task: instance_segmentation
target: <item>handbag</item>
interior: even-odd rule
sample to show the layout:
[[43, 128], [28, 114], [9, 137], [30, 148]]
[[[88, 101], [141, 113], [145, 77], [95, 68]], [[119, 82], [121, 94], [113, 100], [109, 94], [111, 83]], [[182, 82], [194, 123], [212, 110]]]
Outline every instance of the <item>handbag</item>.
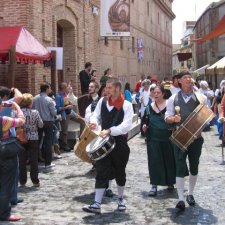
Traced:
[[2, 139], [2, 133], [3, 135], [2, 128], [2, 117], [0, 117], [0, 159], [2, 159], [3, 160], [12, 158], [18, 155], [20, 152], [25, 150], [21, 144], [16, 137], [11, 137], [4, 139]]
[[22, 127], [18, 128], [16, 130], [16, 136], [18, 140], [19, 140], [21, 144], [26, 144], [28, 140], [27, 141], [27, 137], [25, 129]]

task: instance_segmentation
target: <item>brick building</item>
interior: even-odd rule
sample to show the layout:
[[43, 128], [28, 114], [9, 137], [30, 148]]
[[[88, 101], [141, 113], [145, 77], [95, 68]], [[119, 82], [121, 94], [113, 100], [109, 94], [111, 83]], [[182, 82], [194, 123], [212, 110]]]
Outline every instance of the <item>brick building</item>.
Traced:
[[[203, 42], [194, 44], [194, 52], [195, 60], [196, 66], [195, 64], [195, 69], [197, 69], [204, 66], [208, 64], [211, 65], [220, 59], [225, 56], [225, 35], [222, 35], [217, 38], [213, 39]], [[220, 20], [221, 20], [225, 13], [225, 0], [220, 0], [222, 1], [211, 3], [204, 12], [198, 19], [195, 26], [194, 31], [195, 37], [198, 38], [202, 37], [207, 34], [211, 32], [216, 26]]]
[[[58, 71], [56, 81], [57, 83], [63, 80], [68, 81], [72, 81], [76, 95], [79, 91], [79, 71], [83, 69], [85, 62], [91, 61], [98, 72], [99, 78], [107, 67], [111, 67], [114, 74], [118, 76], [123, 82], [127, 81], [134, 85], [135, 81], [138, 80], [141, 72], [150, 73], [161, 78], [172, 75], [172, 21], [175, 16], [171, 10], [173, 0], [131, 0], [131, 37], [127, 38], [118, 38], [116, 39], [100, 37], [100, 17], [92, 12], [95, 6], [100, 12], [100, 0], [4, 0], [1, 1], [0, 16], [0, 26], [24, 26], [45, 46], [54, 46], [63, 47], [64, 51], [64, 67], [62, 71]], [[38, 93], [40, 83], [46, 80], [51, 82], [50, 75], [50, 69], [40, 65], [32, 65], [17, 65], [16, 80], [16, 86], [23, 91], [28, 91], [34, 94]], [[0, 64], [0, 83], [6, 85], [8, 69], [7, 65]], [[137, 55], [137, 39], [143, 39], [144, 59], [138, 62]]]

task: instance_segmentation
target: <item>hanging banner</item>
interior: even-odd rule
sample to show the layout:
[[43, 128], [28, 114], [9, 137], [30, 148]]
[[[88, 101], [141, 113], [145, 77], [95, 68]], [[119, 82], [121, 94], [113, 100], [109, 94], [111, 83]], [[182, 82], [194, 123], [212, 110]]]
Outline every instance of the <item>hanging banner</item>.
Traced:
[[144, 58], [144, 56], [143, 43], [141, 38], [138, 38], [137, 41], [137, 49], [138, 57], [138, 61], [142, 61]]
[[48, 47], [46, 48], [50, 51], [56, 51], [56, 69], [59, 70], [63, 70], [63, 48], [61, 47]]
[[105, 37], [106, 36], [130, 36], [130, 0], [102, 0], [101, 3], [101, 12], [100, 35]]

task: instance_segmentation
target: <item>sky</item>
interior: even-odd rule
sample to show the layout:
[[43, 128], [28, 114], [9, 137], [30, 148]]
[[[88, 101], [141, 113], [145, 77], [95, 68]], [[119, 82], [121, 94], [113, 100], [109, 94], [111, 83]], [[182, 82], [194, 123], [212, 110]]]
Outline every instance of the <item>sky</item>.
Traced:
[[183, 22], [186, 21], [194, 21], [198, 19], [208, 6], [208, 5], [213, 2], [217, 2], [220, 0], [174, 0], [173, 5], [173, 12], [175, 13], [176, 17], [173, 21], [173, 44], [180, 44], [180, 39], [182, 38], [183, 28]]

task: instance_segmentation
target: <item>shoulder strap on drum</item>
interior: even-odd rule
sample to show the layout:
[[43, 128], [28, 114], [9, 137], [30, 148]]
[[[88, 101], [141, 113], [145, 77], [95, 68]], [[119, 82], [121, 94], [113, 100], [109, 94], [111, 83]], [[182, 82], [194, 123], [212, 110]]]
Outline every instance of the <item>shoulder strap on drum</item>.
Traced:
[[195, 94], [197, 98], [200, 103], [200, 104], [204, 105], [206, 101], [206, 96], [205, 96], [202, 94], [198, 92], [195, 92]]

